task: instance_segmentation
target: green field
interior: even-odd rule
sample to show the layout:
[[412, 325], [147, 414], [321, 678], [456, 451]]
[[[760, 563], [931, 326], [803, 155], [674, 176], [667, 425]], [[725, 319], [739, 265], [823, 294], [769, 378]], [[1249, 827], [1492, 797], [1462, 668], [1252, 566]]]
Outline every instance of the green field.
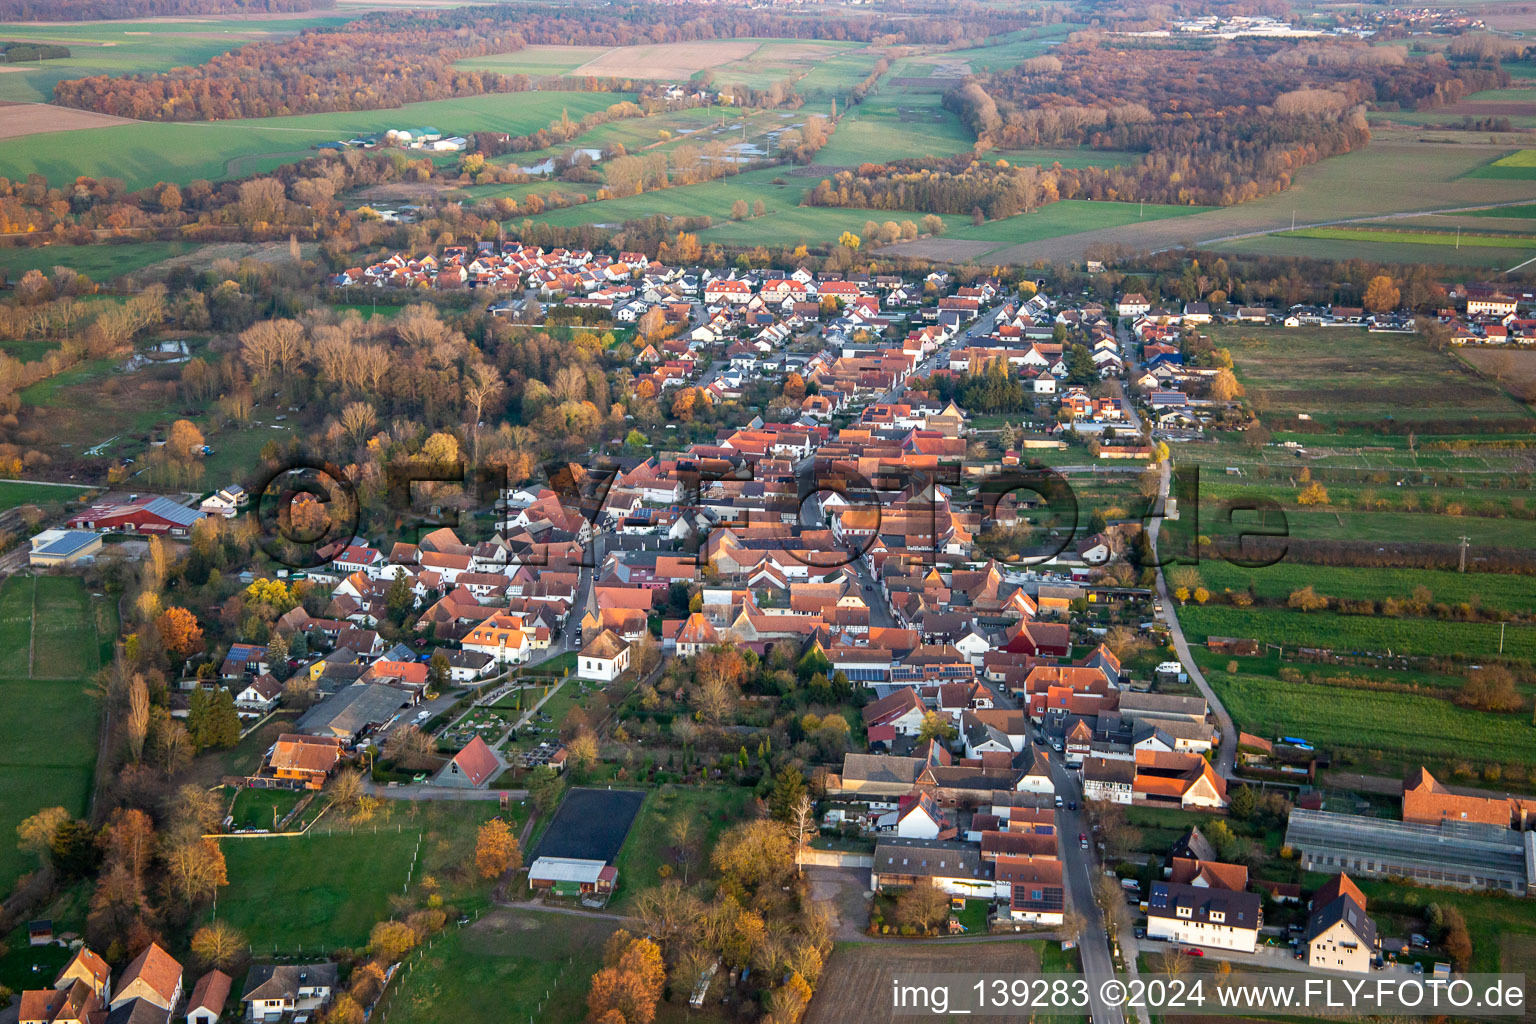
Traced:
[[1536, 149], [1523, 149], [1486, 163], [1468, 172], [1467, 177], [1482, 178], [1524, 180], [1536, 180]]
[[1043, 54], [1059, 43], [1064, 42], [1071, 32], [1082, 26], [1064, 23], [1023, 31], [978, 47], [947, 52], [945, 58], [967, 61], [974, 72], [989, 71], [1011, 68], [1027, 58]]
[[1465, 216], [1496, 218], [1508, 218], [1531, 219], [1536, 218], [1536, 204], [1524, 204], [1520, 205], [1499, 207], [1480, 210], [1466, 211]]
[[[771, 183], [781, 172], [773, 167], [705, 183], [662, 190], [622, 198], [595, 202], [542, 214], [537, 220], [558, 226], [593, 224], [614, 226], [628, 220], [659, 214], [688, 217], [708, 215], [713, 218], [713, 227], [699, 233], [701, 241], [748, 245], [788, 245], [834, 241], [845, 229], [860, 233], [866, 220], [905, 219], [920, 221], [922, 214], [799, 206], [799, 201], [808, 185], [807, 178], [787, 179], [783, 186]], [[764, 216], [737, 222], [730, 221], [731, 207], [736, 200], [763, 201], [767, 211]], [[964, 217], [948, 217], [945, 223], [954, 228], [967, 221]], [[515, 228], [520, 219], [515, 217], [510, 225]]]
[[[1292, 648], [1301, 646], [1331, 649], [1340, 654], [1367, 652], [1374, 654], [1491, 657], [1498, 651], [1501, 629], [1499, 623], [1446, 621], [1339, 614], [1327, 611], [1303, 612], [1277, 608], [1241, 608], [1226, 606], [1189, 604], [1179, 609], [1179, 621], [1192, 641], [1203, 642], [1209, 635], [1254, 638]], [[1529, 660], [1536, 656], [1536, 626], [1512, 623], [1504, 631], [1504, 656]]]
[[0, 175], [20, 179], [36, 171], [57, 185], [80, 175], [121, 178], [130, 189], [142, 188], [162, 180], [183, 183], [200, 178], [212, 180], [260, 173], [314, 154], [312, 147], [319, 142], [343, 140], [357, 133], [428, 124], [448, 134], [468, 134], [482, 129], [520, 135], [543, 128], [567, 112], [573, 120], [633, 96], [619, 93], [526, 92], [424, 102], [391, 109], [196, 123], [139, 123], [9, 138], [0, 150]]
[[0, 509], [9, 509], [24, 504], [34, 504], [44, 506], [60, 504], [92, 489], [87, 487], [61, 486], [24, 482], [0, 481]]
[[21, 65], [25, 70], [0, 73], [0, 100], [23, 102], [48, 102], [58, 81], [102, 74], [112, 75], [169, 70], [175, 67], [201, 64], [219, 54], [250, 42], [285, 37], [306, 28], [342, 24], [352, 19], [348, 16], [290, 17], [255, 20], [208, 15], [182, 20], [57, 24], [0, 24], [0, 38], [9, 41], [36, 40], [61, 43], [71, 48], [71, 57]]
[[447, 802], [420, 805], [387, 799], [374, 821], [358, 825], [355, 831], [327, 832], [343, 823], [327, 814], [313, 830], [302, 836], [227, 838], [222, 841], [230, 884], [218, 892], [216, 915], [242, 929], [258, 955], [265, 949], [291, 953], [363, 945], [373, 924], [389, 915], [389, 895], [401, 893], [409, 875], [413, 884], [432, 873], [444, 886], [444, 899], [465, 909], [485, 905], [485, 887], [456, 891], [448, 885], [452, 872], [472, 852], [477, 824], [497, 813], [494, 802]]
[[1204, 207], [1104, 202], [1089, 200], [1063, 200], [1047, 205], [1034, 212], [974, 225], [966, 224], [947, 233], [945, 238], [995, 242], [1001, 247], [1064, 235], [1132, 224], [1142, 221], [1184, 216], [1205, 211]]
[[1459, 242], [1470, 246], [1515, 249], [1536, 249], [1536, 236], [1462, 233], [1458, 236], [1455, 232], [1437, 231], [1413, 231], [1360, 227], [1339, 227], [1335, 228], [1311, 228], [1279, 233], [1278, 237], [1309, 238], [1405, 245], [1455, 246]]
[[1455, 246], [1453, 242], [1432, 249], [1415, 243], [1388, 243], [1354, 240], [1326, 240], [1277, 235], [1263, 235], [1220, 244], [1220, 251], [1246, 255], [1310, 259], [1357, 260], [1381, 263], [1429, 263], [1457, 267], [1506, 269], [1526, 257], [1502, 247]]
[[1096, 149], [1086, 147], [1070, 148], [1041, 147], [1032, 149], [1016, 150], [997, 150], [989, 153], [989, 157], [1006, 160], [1013, 165], [1049, 167], [1058, 163], [1064, 168], [1073, 169], [1120, 166], [1139, 162], [1143, 154], [1120, 150]]
[[872, 95], [841, 118], [828, 144], [817, 153], [814, 162], [819, 166], [856, 166], [862, 163], [884, 163], [899, 159], [926, 156], [949, 156], [969, 151], [976, 140], [955, 114], [940, 106], [940, 95], [889, 92]]
[[1536, 766], [1536, 738], [1527, 713], [1499, 715], [1461, 708], [1435, 696], [1347, 689], [1208, 670], [1204, 673], [1240, 729], [1265, 737], [1295, 735], [1331, 752], [1351, 751], [1357, 761], [1380, 770], [1413, 766], [1429, 759], [1440, 763], [1470, 760], [1477, 764], [1494, 763]]
[[1474, 433], [1482, 422], [1528, 417], [1529, 412], [1476, 372], [1445, 353], [1434, 352], [1417, 335], [1377, 334], [1346, 328], [1251, 328], [1216, 326], [1206, 329], [1216, 346], [1230, 349], [1236, 373], [1261, 417], [1271, 413], [1287, 414], [1306, 413], [1327, 427], [1345, 421], [1410, 423], [1416, 420], [1458, 420]]
[[862, 49], [862, 44], [855, 42], [824, 40], [764, 39], [756, 51], [746, 57], [711, 69], [712, 83], [715, 87], [738, 85], [756, 89], [766, 89], [777, 83], [788, 81], [797, 83], [797, 90], [806, 93], [801, 81], [813, 71], [831, 61], [840, 61], [847, 68], [846, 85], [851, 86], [867, 75], [873, 63], [872, 58], [862, 64], [847, 51]]
[[186, 253], [197, 247], [193, 243], [174, 241], [110, 243], [97, 245], [52, 245], [40, 247], [0, 249], [0, 269], [14, 282], [29, 270], [36, 269], [50, 275], [55, 266], [65, 266], [98, 282], [106, 282], [169, 258]]
[[1207, 559], [1197, 567], [1204, 585], [1214, 592], [1251, 590], [1259, 599], [1283, 602], [1292, 591], [1311, 585], [1319, 594], [1350, 600], [1408, 597], [1419, 585], [1430, 589], [1434, 601], [1454, 605], [1474, 601], [1487, 608], [1526, 613], [1536, 612], [1536, 581], [1529, 577], [1433, 570], [1373, 568], [1369, 570], [1282, 562], [1264, 568], [1243, 568], [1219, 559]]
[[451, 926], [391, 989], [382, 1005], [391, 1024], [440, 1024], [448, 1013], [458, 1018], [519, 1022], [536, 1019], [541, 1024], [579, 1024], [586, 1016], [585, 1000], [592, 974], [602, 966], [603, 944], [617, 925], [611, 920], [498, 908], [465, 927]]
[[[101, 644], [96, 642], [97, 623], [82, 582], [76, 578], [12, 576], [0, 585], [0, 703], [8, 712], [0, 715], [0, 835], [12, 836], [19, 821], [45, 807], [63, 806], [75, 816], [87, 813], [97, 749], [97, 712], [95, 702], [86, 692], [90, 677], [101, 665]], [[17, 851], [14, 842], [0, 843], [0, 890], [7, 890], [20, 874], [35, 866], [30, 856]], [[116, 633], [111, 616], [102, 625]]]

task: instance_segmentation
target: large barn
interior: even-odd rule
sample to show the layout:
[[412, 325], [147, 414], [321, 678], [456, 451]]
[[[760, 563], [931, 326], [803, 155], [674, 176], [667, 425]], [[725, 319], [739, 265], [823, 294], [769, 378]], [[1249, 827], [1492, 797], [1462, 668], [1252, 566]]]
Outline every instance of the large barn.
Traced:
[[67, 524], [70, 528], [92, 530], [97, 532], [160, 535], [183, 537], [188, 535], [193, 524], [206, 515], [202, 511], [184, 506], [161, 496], [149, 496], [125, 503], [104, 503], [91, 506], [69, 520]]

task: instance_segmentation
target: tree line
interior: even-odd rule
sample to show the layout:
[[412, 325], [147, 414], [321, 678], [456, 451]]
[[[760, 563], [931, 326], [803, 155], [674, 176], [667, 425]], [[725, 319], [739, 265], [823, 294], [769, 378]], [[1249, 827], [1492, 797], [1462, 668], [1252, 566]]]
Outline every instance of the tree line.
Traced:
[[0, 21], [19, 22], [43, 20], [58, 21], [81, 21], [217, 14], [294, 13], [334, 7], [334, 0], [0, 0]]
[[[193, 67], [115, 78], [103, 75], [59, 82], [53, 96], [59, 104], [144, 120], [191, 121], [396, 107], [412, 102], [512, 91], [530, 87], [529, 77], [456, 69], [456, 62], [475, 56], [512, 52], [532, 44], [615, 46], [747, 37], [938, 43], [953, 41], [978, 28], [992, 34], [1017, 28], [1000, 13], [977, 10], [969, 27], [940, 17], [901, 18], [862, 15], [803, 17], [704, 5], [669, 6], [639, 4], [577, 14], [567, 7], [547, 5], [475, 7], [446, 10], [376, 13], [340, 26], [310, 29], [291, 39], [250, 44]], [[590, 81], [597, 85], [627, 88], [631, 83]]]

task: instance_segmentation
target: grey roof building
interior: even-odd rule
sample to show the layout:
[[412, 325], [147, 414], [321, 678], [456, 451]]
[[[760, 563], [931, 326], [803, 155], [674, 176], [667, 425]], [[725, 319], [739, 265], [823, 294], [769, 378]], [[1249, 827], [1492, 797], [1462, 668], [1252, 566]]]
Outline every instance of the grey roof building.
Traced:
[[1424, 824], [1296, 808], [1289, 816], [1285, 843], [1300, 853], [1303, 870], [1326, 873], [1346, 871], [1353, 875], [1402, 877], [1437, 886], [1498, 889], [1520, 896], [1536, 895], [1536, 831], [1520, 831], [1488, 824], [1453, 821]]
[[335, 736], [352, 743], [366, 729], [389, 721], [412, 699], [411, 695], [400, 689], [379, 683], [359, 684], [344, 687], [305, 713], [296, 724], [297, 731], [311, 735]]

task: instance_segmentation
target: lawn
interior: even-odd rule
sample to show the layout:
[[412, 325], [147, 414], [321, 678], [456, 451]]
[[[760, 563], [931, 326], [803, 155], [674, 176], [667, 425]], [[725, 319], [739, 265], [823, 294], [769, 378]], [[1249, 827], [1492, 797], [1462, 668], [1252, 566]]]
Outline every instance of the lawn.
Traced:
[[1466, 211], [1465, 216], [1501, 218], [1518, 218], [1523, 219], [1536, 218], [1536, 204], [1520, 204], [1522, 205], [1507, 206], [1478, 210]]
[[486, 130], [522, 135], [546, 126], [567, 112], [573, 120], [634, 96], [622, 93], [524, 92], [422, 102], [391, 109], [193, 123], [148, 122], [34, 135], [7, 140], [0, 152], [0, 175], [22, 180], [30, 172], [41, 173], [56, 185], [82, 175], [120, 178], [132, 190], [164, 180], [183, 184], [198, 178], [214, 180], [260, 173], [315, 154], [311, 147], [320, 142], [342, 140], [361, 132], [380, 132], [392, 127], [430, 124], [451, 135]]
[[649, 793], [615, 862], [619, 872], [619, 884], [615, 897], [617, 906], [629, 907], [637, 893], [673, 875], [681, 876], [682, 867], [674, 855], [675, 848], [669, 830], [673, 821], [684, 817], [692, 822], [694, 833], [688, 858], [692, 877], [696, 877], [719, 836], [731, 823], [739, 820], [752, 795], [750, 790], [738, 787], [682, 788], [669, 784]]
[[233, 829], [256, 828], [274, 831], [282, 820], [292, 811], [305, 793], [290, 790], [241, 788], [236, 795], [230, 812]]
[[[327, 831], [341, 825], [328, 817], [304, 835], [222, 839], [230, 884], [219, 891], [214, 913], [242, 930], [257, 953], [333, 950], [363, 945], [373, 924], [389, 915], [388, 896], [402, 891], [409, 875], [413, 884], [430, 872], [444, 882], [451, 867], [470, 854], [477, 825], [497, 812], [495, 803], [463, 802], [417, 805], [387, 799], [376, 820], [349, 831]], [[460, 893], [445, 891], [445, 898], [464, 906], [485, 904], [483, 891]]]
[[585, 999], [592, 975], [602, 966], [603, 944], [617, 925], [612, 920], [499, 908], [463, 927], [450, 926], [393, 986], [383, 1006], [391, 1024], [439, 1024], [450, 1016], [456, 1019], [504, 1020], [515, 1024], [534, 1019], [543, 1024], [576, 1024], [586, 1018]]
[[1504, 716], [1461, 708], [1445, 700], [1427, 695], [1357, 690], [1205, 669], [1206, 676], [1240, 729], [1262, 737], [1297, 736], [1335, 754], [1334, 768], [1343, 767], [1339, 755], [1346, 751], [1359, 770], [1384, 772], [1403, 771], [1429, 760], [1442, 764], [1469, 761], [1475, 764], [1517, 765], [1527, 769], [1536, 764], [1536, 736], [1526, 711]]

